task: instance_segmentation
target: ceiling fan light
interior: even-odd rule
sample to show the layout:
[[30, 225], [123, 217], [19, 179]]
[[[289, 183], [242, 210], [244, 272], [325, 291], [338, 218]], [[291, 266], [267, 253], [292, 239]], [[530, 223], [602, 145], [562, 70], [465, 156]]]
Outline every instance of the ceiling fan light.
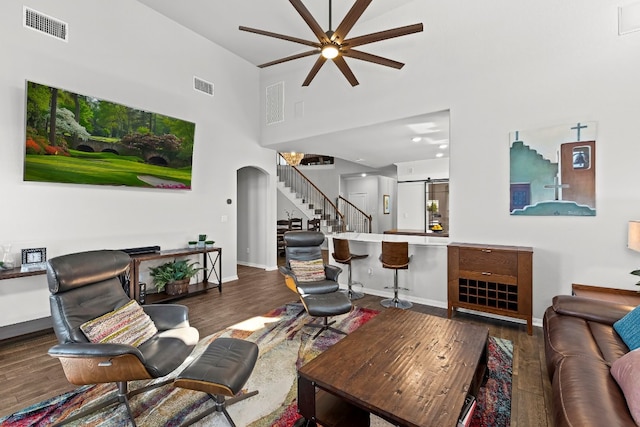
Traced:
[[323, 45], [321, 53], [324, 58], [328, 59], [332, 59], [338, 56], [339, 52], [339, 51], [338, 47], [332, 44], [328, 44], [324, 46]]

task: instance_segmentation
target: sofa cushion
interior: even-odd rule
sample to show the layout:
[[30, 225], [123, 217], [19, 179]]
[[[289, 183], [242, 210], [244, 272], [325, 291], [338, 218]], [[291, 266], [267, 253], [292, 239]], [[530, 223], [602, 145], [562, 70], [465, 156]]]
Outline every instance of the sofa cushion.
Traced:
[[624, 396], [610, 373], [609, 365], [596, 359], [577, 356], [569, 356], [562, 359], [559, 363], [552, 381], [553, 403], [554, 418], [556, 427], [599, 426], [636, 426], [627, 406]]
[[545, 338], [545, 353], [548, 371], [550, 376], [554, 374], [556, 367], [564, 357], [572, 355], [579, 355], [583, 357], [590, 357], [598, 359], [603, 362], [600, 350], [597, 343], [594, 339], [590, 327], [589, 322], [582, 318], [571, 316], [561, 315], [554, 311], [551, 306], [546, 310], [544, 318]]
[[292, 260], [289, 261], [291, 268], [295, 275], [297, 280], [300, 282], [321, 281], [326, 279], [324, 268], [324, 263], [322, 259], [317, 259], [308, 261]]
[[136, 347], [143, 343], [155, 335], [158, 331], [154, 323], [135, 300], [132, 300], [124, 305], [95, 319], [83, 323], [80, 328], [90, 341], [94, 343], [114, 343], [131, 345]]
[[640, 424], [640, 349], [628, 353], [613, 363], [611, 370], [611, 374], [617, 382], [623, 393], [630, 411], [637, 424]]
[[616, 331], [631, 351], [640, 348], [640, 305], [619, 320], [614, 323], [613, 326]]
[[607, 363], [609, 366], [621, 357], [625, 355], [629, 350], [618, 334], [614, 330], [611, 326], [595, 322], [588, 322], [589, 327], [594, 340], [596, 343], [602, 357]]

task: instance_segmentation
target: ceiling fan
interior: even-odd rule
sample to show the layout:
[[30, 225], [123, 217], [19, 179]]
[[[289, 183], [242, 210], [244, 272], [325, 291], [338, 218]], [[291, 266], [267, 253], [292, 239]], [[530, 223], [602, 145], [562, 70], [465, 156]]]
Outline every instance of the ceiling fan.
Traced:
[[331, 0], [329, 0], [329, 30], [325, 32], [300, 0], [289, 0], [293, 6], [307, 24], [318, 39], [316, 42], [262, 30], [241, 26], [240, 30], [285, 40], [314, 47], [312, 50], [259, 65], [257, 66], [261, 68], [313, 55], [320, 54], [314, 65], [301, 86], [308, 86], [316, 75], [327, 59], [331, 59], [353, 87], [360, 84], [343, 57], [348, 57], [399, 69], [405, 64], [390, 59], [353, 49], [355, 47], [379, 41], [402, 36], [423, 31], [423, 25], [419, 23], [346, 39], [348, 33], [373, 0], [357, 0], [334, 31], [331, 30]]

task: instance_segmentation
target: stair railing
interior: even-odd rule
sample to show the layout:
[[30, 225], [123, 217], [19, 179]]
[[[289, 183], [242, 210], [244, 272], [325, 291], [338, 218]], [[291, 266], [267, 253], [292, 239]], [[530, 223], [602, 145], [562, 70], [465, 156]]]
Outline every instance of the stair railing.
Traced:
[[361, 233], [372, 233], [372, 216], [367, 214], [349, 201], [341, 196], [338, 196], [338, 208], [340, 212], [342, 212], [345, 218], [345, 225], [346, 231], [351, 231]]
[[331, 232], [344, 232], [344, 215], [340, 212], [335, 204], [297, 168], [286, 163], [286, 161], [278, 153], [279, 161], [277, 167], [277, 173], [279, 180], [283, 182], [288, 187], [312, 209], [316, 218], [320, 218], [327, 227], [331, 227]]

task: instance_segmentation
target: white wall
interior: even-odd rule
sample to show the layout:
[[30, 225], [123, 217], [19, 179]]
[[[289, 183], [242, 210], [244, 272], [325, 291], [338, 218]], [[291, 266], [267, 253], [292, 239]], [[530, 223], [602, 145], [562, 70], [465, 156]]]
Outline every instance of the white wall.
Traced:
[[[397, 204], [397, 181], [396, 179], [383, 176], [379, 176], [378, 181], [379, 195], [377, 213], [378, 211], [377, 221], [374, 220], [374, 225], [377, 229], [372, 232], [383, 233], [384, 231], [398, 228], [397, 225], [398, 212], [399, 212]], [[382, 195], [389, 195], [391, 204], [389, 214], [384, 214], [383, 210], [382, 199]]]
[[449, 164], [449, 158], [441, 158], [439, 159], [418, 160], [414, 161], [397, 163], [398, 181], [409, 181], [434, 179], [448, 179], [450, 175]]
[[339, 195], [347, 196], [341, 193], [340, 182], [340, 176], [346, 174], [365, 173], [375, 171], [375, 169], [337, 158], [336, 158], [333, 165], [303, 166], [299, 166], [300, 171], [308, 178], [328, 197], [335, 203], [336, 200]]
[[[303, 224], [306, 228], [306, 221], [310, 219], [305, 215], [303, 211], [296, 206], [282, 191], [277, 191], [277, 220], [285, 220], [291, 218], [303, 218]], [[274, 230], [276, 228], [272, 227]]]
[[[11, 243], [17, 253], [21, 248], [46, 247], [49, 257], [83, 250], [159, 245], [166, 249], [180, 247], [200, 233], [205, 233], [223, 248], [223, 279], [236, 277], [236, 170], [251, 164], [275, 175], [274, 152], [258, 146], [258, 72], [255, 67], [134, 1], [30, 0], [27, 6], [69, 23], [69, 42], [66, 43], [22, 27], [22, 0], [4, 0], [0, 7], [0, 38], [2, 42], [2, 71], [0, 75], [0, 183], [0, 243]], [[139, 108], [196, 122], [192, 191], [179, 191], [23, 182], [25, 79], [31, 80]], [[45, 275], [0, 281], [0, 326], [49, 316], [48, 293]], [[192, 89], [194, 75], [215, 83], [215, 97], [209, 97]], [[275, 203], [270, 202], [265, 221], [275, 223]], [[270, 257], [275, 261], [275, 236], [273, 232]], [[275, 182], [268, 184], [275, 196]]]
[[420, 160], [408, 162], [396, 163], [398, 174], [398, 210], [397, 229], [425, 230], [426, 200], [425, 189], [425, 181], [429, 179], [449, 179], [449, 158]]
[[[640, 265], [640, 256], [626, 248], [626, 221], [640, 217], [639, 180], [636, 173], [640, 149], [637, 139], [637, 118], [640, 114], [638, 71], [640, 67], [640, 32], [617, 36], [617, 0], [541, 0], [533, 2], [490, 0], [479, 2], [453, 0], [444, 2], [415, 1], [381, 18], [357, 23], [360, 34], [421, 21], [426, 26], [423, 33], [365, 46], [365, 51], [407, 62], [401, 71], [352, 60], [352, 69], [362, 84], [352, 89], [334, 67], [323, 67], [309, 88], [299, 87], [314, 59], [297, 61], [283, 76], [282, 68], [270, 67], [261, 72], [261, 87], [284, 79], [288, 111], [296, 101], [305, 101], [305, 117], [261, 130], [264, 145], [445, 109], [451, 110], [451, 144], [450, 185], [451, 241], [533, 246], [534, 250], [534, 316], [540, 318], [555, 294], [569, 294], [571, 282], [636, 289], [634, 276], [628, 273]], [[598, 121], [596, 187], [598, 212], [596, 217], [518, 217], [509, 215], [509, 131], [575, 123], [580, 121]]]
[[342, 196], [353, 203], [354, 201], [351, 195], [356, 194], [361, 194], [364, 198], [364, 205], [358, 207], [368, 214], [372, 216], [372, 226], [373, 232], [377, 232], [377, 226], [379, 215], [379, 200], [381, 205], [382, 196], [379, 196], [380, 191], [378, 185], [378, 177], [369, 175], [365, 177], [354, 176], [343, 180], [345, 185], [341, 190]]
[[425, 208], [426, 204], [425, 193], [425, 181], [417, 182], [398, 182], [397, 209], [398, 210], [397, 225], [398, 229], [418, 230], [425, 231]]

